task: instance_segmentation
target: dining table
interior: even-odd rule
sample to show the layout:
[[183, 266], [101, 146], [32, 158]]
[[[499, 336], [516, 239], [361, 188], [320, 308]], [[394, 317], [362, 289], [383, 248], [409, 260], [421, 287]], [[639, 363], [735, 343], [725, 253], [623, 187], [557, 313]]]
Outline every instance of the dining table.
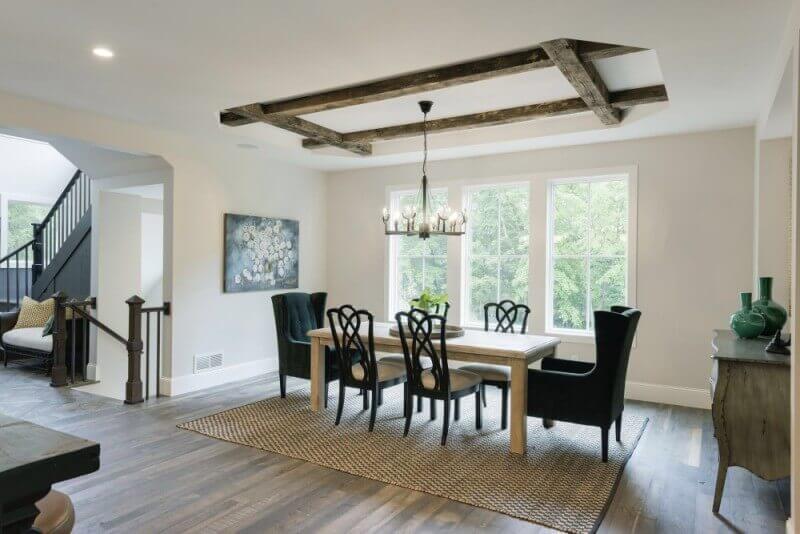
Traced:
[[[449, 338], [445, 341], [448, 361], [484, 363], [510, 367], [511, 372], [510, 397], [510, 453], [526, 455], [527, 443], [527, 404], [528, 366], [543, 358], [555, 356], [560, 339], [556, 337], [487, 331], [465, 328], [462, 336]], [[311, 366], [310, 370], [311, 394], [311, 411], [324, 411], [325, 380], [325, 347], [334, 345], [330, 328], [318, 328], [308, 332], [311, 344]], [[377, 353], [403, 353], [400, 337], [390, 334], [391, 323], [374, 322], [373, 327], [374, 348]], [[362, 325], [361, 335], [366, 339], [368, 334], [367, 325]], [[434, 346], [438, 349], [439, 341], [434, 341]]]

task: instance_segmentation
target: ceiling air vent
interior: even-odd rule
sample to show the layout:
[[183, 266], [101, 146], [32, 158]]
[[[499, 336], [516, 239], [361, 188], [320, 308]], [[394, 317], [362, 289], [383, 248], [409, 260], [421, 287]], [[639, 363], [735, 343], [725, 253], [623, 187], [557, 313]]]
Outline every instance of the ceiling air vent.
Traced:
[[209, 354], [195, 355], [194, 360], [194, 373], [200, 373], [209, 371], [223, 367], [223, 357], [222, 353], [211, 353]]

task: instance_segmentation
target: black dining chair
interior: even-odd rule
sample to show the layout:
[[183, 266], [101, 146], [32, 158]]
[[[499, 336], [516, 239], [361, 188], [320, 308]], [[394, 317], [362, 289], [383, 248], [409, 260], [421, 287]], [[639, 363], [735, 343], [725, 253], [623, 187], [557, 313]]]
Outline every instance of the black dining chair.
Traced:
[[615, 422], [616, 440], [620, 441], [626, 375], [630, 352], [641, 313], [638, 309], [620, 306], [612, 306], [610, 311], [594, 311], [596, 363], [548, 358], [542, 359], [542, 370], [528, 370], [528, 385], [527, 416], [543, 418], [545, 427], [550, 427], [549, 419], [601, 427], [602, 461], [608, 462], [608, 435], [611, 424]]
[[[339, 361], [339, 394], [335, 425], [339, 425], [343, 410], [346, 387], [356, 388], [362, 392], [364, 410], [371, 406], [369, 430], [373, 431], [378, 406], [381, 402], [383, 389], [400, 384], [404, 384], [404, 411], [408, 409], [408, 390], [406, 384], [406, 371], [404, 366], [377, 361], [375, 356], [373, 327], [374, 323], [373, 315], [365, 310], [356, 310], [352, 305], [345, 305], [327, 310], [327, 315]], [[365, 344], [361, 331], [362, 325], [367, 325], [367, 339]], [[371, 405], [369, 397], [367, 392], [371, 392]]]
[[[490, 331], [490, 315], [494, 318], [494, 332], [515, 333], [518, 329], [520, 334], [525, 334], [527, 329], [527, 323], [531, 308], [524, 304], [517, 304], [510, 300], [502, 300], [496, 303], [488, 303], [484, 305], [485, 331]], [[508, 397], [511, 378], [510, 369], [505, 366], [475, 363], [462, 366], [459, 368], [474, 373], [482, 377], [481, 390], [484, 406], [486, 406], [486, 396], [485, 389], [486, 385], [495, 386], [501, 390], [501, 429], [506, 430], [508, 423]]]
[[[444, 316], [429, 314], [421, 310], [396, 313], [396, 319], [404, 355], [409, 395], [406, 399], [406, 420], [404, 436], [408, 434], [412, 419], [412, 395], [431, 399], [431, 416], [435, 414], [434, 406], [437, 399], [443, 401], [444, 407], [441, 444], [446, 444], [450, 419], [450, 401], [475, 393], [476, 429], [482, 428], [481, 412], [480, 387], [481, 378], [477, 375], [460, 369], [450, 369], [448, 365], [445, 330], [447, 321]], [[439, 336], [439, 346], [438, 351], [433, 343], [435, 333]], [[430, 367], [426, 368], [422, 365], [425, 358], [430, 362]]]

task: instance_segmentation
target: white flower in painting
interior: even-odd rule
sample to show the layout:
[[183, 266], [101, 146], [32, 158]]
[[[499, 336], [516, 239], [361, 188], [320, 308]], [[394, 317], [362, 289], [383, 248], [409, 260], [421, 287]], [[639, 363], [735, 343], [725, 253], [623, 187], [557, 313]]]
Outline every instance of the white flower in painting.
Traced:
[[252, 278], [251, 272], [247, 269], [244, 269], [242, 274], [246, 280], [251, 280]]
[[234, 281], [237, 285], [242, 283], [242, 279], [241, 275], [238, 274], [234, 276]]
[[273, 228], [271, 226], [267, 225], [265, 228], [265, 235], [267, 236], [271, 236], [273, 232]]
[[288, 249], [292, 249], [293, 246], [291, 240], [287, 240], [286, 243], [286, 248]]
[[256, 282], [260, 282], [261, 278], [261, 274], [257, 273], [256, 273], [254, 277], [254, 279]]
[[279, 219], [275, 221], [275, 227], [279, 229], [282, 225], [282, 221]]
[[283, 266], [281, 265], [278, 266], [277, 272], [279, 277], [284, 277], [285, 275], [285, 271]]
[[281, 250], [279, 254], [279, 255], [282, 260], [285, 256], [285, 254], [284, 250]]
[[259, 264], [257, 267], [257, 271], [260, 273], [263, 272], [264, 268], [263, 264]]

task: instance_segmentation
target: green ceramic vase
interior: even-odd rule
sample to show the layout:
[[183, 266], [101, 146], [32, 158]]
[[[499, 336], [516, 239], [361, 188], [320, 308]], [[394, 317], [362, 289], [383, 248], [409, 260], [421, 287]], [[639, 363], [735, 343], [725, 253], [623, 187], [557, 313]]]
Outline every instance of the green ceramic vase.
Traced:
[[752, 309], [765, 317], [766, 325], [761, 335], [768, 336], [772, 336], [778, 331], [782, 329], [787, 320], [787, 312], [781, 305], [772, 300], [772, 291], [773, 277], [761, 277], [759, 280], [759, 299], [753, 302]]
[[766, 320], [763, 315], [753, 310], [752, 303], [752, 293], [748, 292], [744, 292], [740, 294], [742, 308], [730, 316], [730, 328], [741, 338], [750, 339], [758, 337], [764, 331], [766, 324]]

